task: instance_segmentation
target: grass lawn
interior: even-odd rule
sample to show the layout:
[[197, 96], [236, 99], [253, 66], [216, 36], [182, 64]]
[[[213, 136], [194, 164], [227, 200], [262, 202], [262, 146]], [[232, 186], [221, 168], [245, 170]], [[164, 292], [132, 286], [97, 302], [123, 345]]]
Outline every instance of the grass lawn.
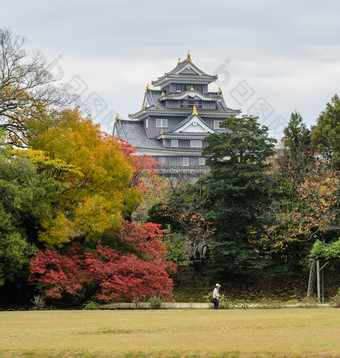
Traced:
[[329, 308], [309, 309], [294, 309], [262, 310], [258, 309], [236, 310], [189, 309], [185, 310], [133, 310], [99, 311], [46, 311], [0, 312], [0, 357], [139, 357], [317, 357], [340, 357], [340, 309]]

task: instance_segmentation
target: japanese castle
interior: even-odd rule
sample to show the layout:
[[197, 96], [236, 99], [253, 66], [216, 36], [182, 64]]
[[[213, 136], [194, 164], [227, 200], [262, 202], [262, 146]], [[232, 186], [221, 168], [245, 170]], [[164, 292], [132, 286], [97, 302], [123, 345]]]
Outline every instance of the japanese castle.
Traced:
[[228, 108], [223, 97], [221, 89], [216, 92], [209, 92], [208, 85], [217, 80], [217, 75], [210, 75], [202, 71], [192, 61], [189, 52], [184, 62], [179, 59], [176, 67], [150, 83], [157, 89], [152, 89], [147, 84], [141, 110], [129, 115], [129, 119], [120, 119], [117, 114], [113, 130], [113, 136], [121, 138], [131, 143], [133, 147], [137, 148], [137, 154], [146, 154], [152, 156], [156, 161], [162, 164], [156, 169], [161, 174], [165, 175], [182, 174], [197, 177], [207, 170], [206, 159], [201, 153], [202, 149], [207, 145], [205, 138], [209, 133], [218, 133], [225, 130], [218, 127], [225, 118], [238, 115], [241, 111]]

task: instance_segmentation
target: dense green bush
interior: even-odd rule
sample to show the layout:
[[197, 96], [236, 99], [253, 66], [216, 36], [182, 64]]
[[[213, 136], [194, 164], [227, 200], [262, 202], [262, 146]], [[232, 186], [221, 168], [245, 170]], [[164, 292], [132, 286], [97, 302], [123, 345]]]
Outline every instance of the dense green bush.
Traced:
[[92, 301], [90, 301], [84, 305], [83, 308], [85, 310], [98, 310], [100, 309], [100, 305], [96, 302]]

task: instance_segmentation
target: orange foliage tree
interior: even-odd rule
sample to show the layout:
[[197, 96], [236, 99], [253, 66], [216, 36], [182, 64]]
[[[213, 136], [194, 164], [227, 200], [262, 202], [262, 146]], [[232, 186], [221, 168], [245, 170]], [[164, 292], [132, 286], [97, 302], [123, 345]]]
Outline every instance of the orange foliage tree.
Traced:
[[339, 173], [329, 167], [328, 163], [316, 157], [308, 160], [313, 161], [308, 172], [302, 174], [298, 173], [299, 180], [294, 180], [296, 177], [296, 168], [288, 163], [277, 161], [272, 165], [272, 173], [275, 180], [274, 189], [271, 194], [277, 199], [270, 208], [269, 218], [271, 222], [266, 228], [268, 237], [273, 244], [273, 249], [281, 249], [289, 243], [297, 241], [311, 241], [311, 245], [317, 239], [323, 236], [329, 231], [339, 229], [337, 221], [339, 210], [338, 204], [339, 196]]

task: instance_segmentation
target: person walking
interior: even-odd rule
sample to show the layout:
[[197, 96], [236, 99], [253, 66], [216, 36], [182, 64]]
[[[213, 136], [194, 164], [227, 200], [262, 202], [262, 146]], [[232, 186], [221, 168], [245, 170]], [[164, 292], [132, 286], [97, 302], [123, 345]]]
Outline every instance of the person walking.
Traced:
[[220, 297], [221, 299], [219, 292], [219, 288], [220, 290], [221, 285], [217, 283], [215, 286], [214, 290], [213, 291], [213, 296], [212, 300], [214, 304], [214, 309], [218, 309], [219, 305]]

